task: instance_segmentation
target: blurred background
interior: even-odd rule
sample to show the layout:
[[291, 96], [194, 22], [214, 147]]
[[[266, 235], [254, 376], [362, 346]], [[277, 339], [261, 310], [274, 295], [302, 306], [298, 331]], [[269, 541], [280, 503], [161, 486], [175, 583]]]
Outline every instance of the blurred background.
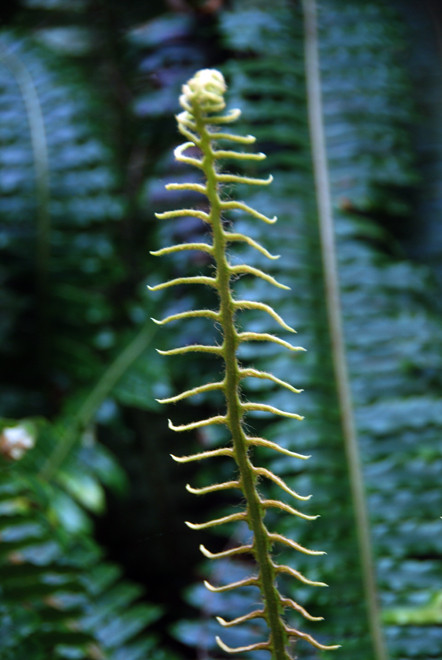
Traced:
[[[276, 530], [327, 552], [326, 558], [292, 557], [289, 563], [331, 586], [327, 591], [286, 585], [292, 596], [326, 621], [301, 626], [325, 643], [341, 643], [338, 660], [373, 660], [345, 450], [330, 351], [307, 113], [302, 10], [297, 0], [9, 0], [0, 7], [0, 453], [0, 508], [2, 513], [0, 555], [0, 659], [105, 658], [112, 660], [208, 660], [224, 657], [212, 641], [219, 628], [210, 615], [244, 606], [232, 597], [224, 604], [199, 586], [210, 570], [235, 577], [244, 566], [209, 567], [201, 559], [198, 544], [221, 549], [231, 541], [230, 529], [213, 534], [189, 531], [183, 520], [201, 521], [233, 504], [229, 497], [199, 499], [186, 493], [186, 482], [203, 484], [228, 472], [228, 465], [178, 466], [169, 457], [221, 442], [213, 431], [174, 436], [167, 428], [167, 417], [181, 423], [216, 413], [218, 400], [209, 396], [186, 405], [162, 407], [154, 400], [202, 383], [220, 370], [211, 360], [161, 357], [154, 351], [210, 338], [211, 328], [200, 318], [159, 329], [149, 320], [211, 302], [205, 292], [182, 289], [152, 294], [145, 287], [177, 275], [202, 273], [208, 265], [205, 255], [190, 253], [157, 259], [149, 251], [202, 236], [205, 230], [194, 217], [159, 223], [153, 213], [194, 203], [190, 193], [166, 193], [163, 184], [195, 175], [173, 161], [173, 149], [180, 141], [175, 122], [181, 85], [199, 68], [218, 67], [229, 84], [228, 104], [244, 112], [238, 132], [254, 134], [268, 161], [246, 171], [255, 175], [274, 174], [272, 188], [238, 195], [263, 212], [280, 218], [272, 229], [240, 218], [236, 224], [282, 257], [270, 271], [292, 289], [286, 293], [245, 277], [236, 284], [239, 293], [268, 302], [296, 329], [307, 354], [293, 359], [271, 347], [245, 348], [241, 358], [304, 389], [299, 397], [269, 387], [256, 390], [255, 397], [305, 415], [304, 423], [257, 418], [257, 431], [293, 450], [313, 455], [307, 463], [263, 453], [263, 460], [297, 490], [314, 494], [304, 511], [322, 514], [316, 522], [274, 520]], [[438, 0], [322, 0], [318, 7], [322, 92], [347, 354], [385, 634], [390, 658], [426, 660], [442, 658], [441, 516], [442, 356], [442, 106], [442, 7]], [[249, 329], [274, 331], [262, 315], [246, 312]], [[313, 660], [326, 656], [300, 642], [298, 657]], [[257, 255], [243, 249], [240, 258], [257, 265]], [[11, 445], [28, 449], [18, 461]]]

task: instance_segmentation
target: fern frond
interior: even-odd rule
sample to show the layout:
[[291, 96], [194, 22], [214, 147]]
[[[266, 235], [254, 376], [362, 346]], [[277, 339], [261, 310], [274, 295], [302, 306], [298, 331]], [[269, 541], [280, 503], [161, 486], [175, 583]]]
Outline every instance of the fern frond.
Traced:
[[252, 553], [253, 549], [253, 545], [245, 545], [236, 547], [217, 553], [213, 553], [207, 550], [204, 545], [200, 545], [200, 550], [205, 557], [212, 559], [219, 559], [226, 558], [234, 556], [241, 554]]
[[288, 546], [305, 554], [316, 556], [327, 554], [323, 551], [317, 551], [306, 548], [298, 543], [279, 534], [273, 533], [268, 536], [270, 541], [277, 542]]
[[248, 412], [252, 411], [265, 412], [269, 412], [273, 414], [294, 419], [301, 420], [304, 418], [298, 414], [287, 411], [281, 410], [271, 405], [258, 403], [248, 402], [241, 405], [242, 410]]
[[[192, 157], [186, 156], [184, 154], [187, 148], [191, 148], [195, 146], [193, 142], [187, 142], [178, 146], [174, 151], [174, 155], [176, 160], [202, 169], [203, 167], [203, 160]], [[158, 217], [158, 214], [155, 215]]]
[[[256, 140], [250, 135], [244, 137], [218, 130], [220, 125], [233, 123], [240, 115], [240, 110], [232, 110], [223, 115], [225, 84], [220, 72], [213, 70], [199, 71], [184, 87], [180, 102], [184, 111], [177, 116], [178, 128], [187, 140], [174, 151], [177, 160], [200, 170], [204, 176], [204, 183], [174, 183], [166, 185], [169, 190], [188, 190], [203, 194], [207, 199], [208, 212], [188, 208], [157, 214], [160, 219], [188, 216], [198, 218], [211, 228], [211, 242], [175, 245], [153, 253], [158, 255], [171, 254], [188, 249], [201, 249], [214, 257], [215, 277], [201, 275], [177, 278], [149, 288], [154, 291], [182, 284], [207, 284], [216, 291], [219, 303], [217, 310], [205, 309], [171, 314], [159, 324], [196, 317], [211, 318], [221, 330], [222, 345], [194, 344], [158, 352], [164, 355], [183, 355], [196, 352], [211, 353], [222, 358], [225, 373], [221, 380], [190, 389], [160, 401], [169, 403], [214, 390], [221, 390], [224, 395], [226, 412], [202, 420], [176, 426], [169, 420], [169, 427], [176, 431], [190, 431], [212, 425], [225, 425], [231, 440], [228, 446], [173, 459], [185, 463], [224, 455], [235, 460], [238, 479], [196, 488], [187, 485], [187, 491], [200, 495], [232, 489], [240, 489], [245, 509], [201, 523], [185, 523], [192, 529], [203, 530], [231, 523], [246, 522], [252, 533], [253, 542], [213, 554], [200, 545], [201, 552], [207, 557], [214, 559], [228, 558], [247, 553], [253, 556], [257, 574], [220, 586], [205, 583], [210, 592], [222, 593], [244, 587], [256, 586], [261, 593], [262, 607], [228, 621], [217, 619], [225, 627], [235, 626], [257, 618], [265, 619], [269, 635], [267, 640], [236, 648], [229, 647], [217, 637], [218, 645], [228, 653], [237, 653], [264, 649], [270, 652], [273, 660], [288, 660], [292, 657], [287, 647], [293, 635], [309, 640], [309, 635], [295, 631], [286, 622], [282, 615], [285, 608], [300, 611], [308, 620], [316, 620], [303, 609], [280, 595], [277, 584], [278, 575], [287, 574], [307, 585], [324, 586], [323, 582], [308, 579], [299, 571], [285, 564], [279, 565], [272, 560], [273, 544], [281, 544], [306, 555], [321, 555], [321, 551], [311, 550], [281, 535], [269, 532], [263, 521], [269, 508], [311, 521], [317, 517], [298, 511], [281, 500], [262, 497], [258, 487], [263, 477], [297, 500], [306, 501], [311, 497], [298, 494], [271, 470], [254, 465], [250, 458], [251, 449], [259, 446], [302, 460], [309, 457], [285, 449], [273, 442], [246, 434], [244, 418], [255, 412], [303, 420], [302, 415], [264, 403], [247, 401], [241, 391], [241, 383], [248, 378], [268, 380], [294, 393], [301, 391], [271, 373], [241, 366], [237, 356], [242, 344], [255, 341], [272, 343], [295, 352], [306, 350], [268, 332], [238, 331], [236, 323], [237, 314], [245, 310], [263, 311], [287, 332], [295, 332], [271, 306], [262, 302], [237, 298], [232, 285], [239, 276], [248, 275], [262, 280], [282, 290], [289, 289], [267, 272], [246, 263], [231, 265], [226, 250], [234, 242], [245, 243], [270, 260], [278, 258], [247, 234], [225, 230], [223, 223], [223, 214], [237, 211], [272, 225], [276, 222], [276, 216], [268, 216], [242, 201], [226, 199], [222, 191], [222, 183], [254, 186], [269, 186], [273, 177], [261, 178], [225, 173], [219, 169], [219, 160], [260, 161], [266, 158], [264, 154], [221, 149], [215, 145], [218, 140], [249, 146]], [[190, 156], [185, 152], [192, 147], [197, 147], [202, 157]], [[312, 645], [322, 648], [314, 639]]]
[[[159, 607], [140, 600], [142, 589], [121, 579], [121, 569], [103, 560], [101, 550], [91, 538], [68, 522], [64, 514], [67, 504], [72, 512], [77, 510], [68, 492], [60, 499], [60, 490], [39, 477], [32, 469], [31, 455], [15, 463], [13, 471], [6, 463], [4, 456], [0, 456], [0, 494], [1, 528], [0, 573], [2, 577], [1, 618], [3, 635], [11, 638], [10, 652], [5, 653], [5, 639], [1, 640], [1, 658], [79, 658], [144, 657], [146, 646], [150, 648], [155, 638], [149, 627], [162, 613]], [[124, 634], [103, 635], [103, 630], [124, 631]], [[38, 440], [47, 447], [47, 438], [40, 434]], [[0, 420], [0, 430], [4, 433], [4, 420]], [[23, 627], [23, 612], [29, 614]]]
[[[261, 153], [244, 153], [232, 151], [224, 150], [218, 150], [214, 152], [214, 158], [226, 158], [240, 160], [245, 160], [260, 161], [266, 158], [265, 154]], [[266, 221], [269, 219], [263, 216], [249, 207], [244, 204], [240, 206], [234, 204], [230, 206], [225, 206], [229, 203], [227, 202], [224, 203], [224, 208], [232, 208], [244, 210]]]
[[237, 333], [237, 337], [240, 342], [251, 341], [266, 341], [275, 343], [280, 345], [293, 351], [304, 351], [305, 349], [299, 346], [293, 346], [291, 343], [281, 339], [280, 338], [268, 333], [246, 332], [240, 332], [242, 333]]
[[[209, 222], [209, 217], [207, 213], [203, 211], [195, 209], [178, 209], [180, 210], [168, 211], [164, 212], [155, 214], [156, 218], [161, 220], [164, 219], [171, 219], [177, 217], [184, 217], [188, 216], [197, 218], [202, 220], [205, 222]], [[168, 189], [186, 189], [183, 187], [191, 184], [174, 184], [176, 186], [172, 188], [172, 183], [165, 187]], [[177, 188], [178, 185], [182, 187]], [[194, 187], [192, 190], [196, 190]]]
[[260, 437], [252, 437], [246, 436], [246, 439], [249, 445], [256, 446], [263, 446], [274, 450], [277, 452], [290, 456], [304, 460], [311, 458], [311, 456], [297, 453], [280, 446], [276, 443], [265, 439]]
[[241, 488], [241, 485], [239, 481], [229, 481], [208, 486], [200, 488], [196, 488], [192, 487], [188, 484], [186, 486], [186, 490], [191, 493], [198, 495], [211, 493], [233, 488]]
[[216, 519], [211, 520], [204, 523], [193, 523], [186, 521], [186, 525], [192, 529], [198, 530], [205, 529], [227, 523], [238, 521], [242, 521], [247, 520], [247, 514], [244, 512], [239, 512], [241, 513], [230, 514], [226, 516]]
[[284, 321], [280, 315], [276, 313], [274, 309], [271, 306], [261, 302], [256, 301], [242, 300], [234, 300], [234, 307], [239, 310], [247, 309], [264, 311], [274, 319], [282, 327], [287, 330], [291, 332], [295, 333], [296, 331]]
[[211, 353], [216, 355], [220, 355], [222, 351], [222, 348], [218, 346], [198, 344], [197, 344], [166, 350], [157, 349], [157, 352], [162, 355], [173, 355], [184, 354], [192, 352]]
[[289, 290], [290, 288], [283, 284], [279, 282], [272, 276], [268, 274], [257, 268], [250, 266], [246, 264], [231, 267], [230, 270], [233, 275], [243, 275], [241, 274], [253, 275], [260, 278], [281, 289]]
[[163, 399], [157, 399], [157, 402], [162, 403], [174, 403], [180, 400], [193, 396], [206, 392], [210, 391], [223, 389], [225, 385], [225, 381], [220, 381], [218, 382], [210, 383], [197, 387], [185, 391], [177, 395]]
[[264, 610], [256, 610], [244, 615], [236, 618], [229, 621], [227, 621], [221, 617], [216, 617], [217, 621], [224, 627], [229, 627], [237, 625], [256, 618], [264, 618]]
[[178, 244], [166, 247], [155, 251], [151, 251], [150, 254], [154, 256], [161, 256], [165, 255], [170, 254], [184, 250], [197, 250], [206, 252], [212, 255], [213, 251], [213, 246], [203, 243], [186, 243], [184, 244]]
[[[257, 218], [268, 224], [274, 224], [277, 220], [276, 216], [271, 217], [271, 218], [259, 212], [250, 206], [243, 202], [233, 201], [225, 201], [220, 203], [221, 208], [225, 210], [240, 210], [245, 212], [252, 216]], [[250, 158], [251, 154], [242, 154], [243, 159], [247, 157]]]
[[315, 617], [308, 613], [307, 610], [291, 599], [283, 598], [280, 603], [285, 607], [287, 607], [302, 614], [306, 619], [313, 621], [319, 621], [323, 620], [323, 617]]
[[241, 183], [249, 185], [270, 185], [273, 181], [273, 176], [269, 175], [267, 179], [262, 179], [250, 177], [246, 177], [237, 175], [225, 174], [217, 174], [216, 177], [218, 182], [223, 183]]
[[203, 310], [190, 310], [171, 315], [161, 320], [151, 318], [152, 321], [158, 325], [163, 325], [173, 321], [179, 320], [187, 318], [203, 317], [211, 319], [215, 321], [219, 320], [219, 314], [212, 310], [205, 309]]
[[341, 648], [340, 645], [325, 645], [320, 643], [316, 640], [310, 635], [289, 627], [284, 628], [289, 636], [290, 637], [294, 637], [303, 639], [307, 641], [316, 648], [326, 651], [329, 650], [335, 650]]
[[[315, 520], [320, 516], [316, 515], [311, 515], [303, 513], [295, 509], [291, 506], [284, 502], [277, 500], [264, 499], [260, 501], [263, 509], [270, 508], [274, 508], [279, 509], [288, 513], [294, 516], [297, 516], [306, 520]], [[282, 487], [281, 482], [276, 483], [284, 490], [296, 498], [305, 500], [310, 498], [299, 497], [295, 492], [288, 489]]]
[[301, 572], [297, 571], [291, 567], [284, 565], [278, 565], [274, 564], [273, 566], [276, 574], [284, 573], [289, 575], [297, 579], [303, 583], [312, 586], [320, 586], [324, 587], [328, 586], [326, 583], [318, 581], [314, 581], [304, 576]]
[[185, 463], [200, 460], [207, 458], [215, 457], [220, 456], [228, 456], [232, 457], [234, 454], [233, 449], [229, 447], [223, 448], [201, 452], [197, 454], [187, 456], [179, 457], [171, 454], [172, 459], [180, 463]]
[[270, 642], [264, 642], [252, 644], [247, 646], [235, 647], [231, 647], [224, 643], [221, 638], [217, 635], [216, 640], [218, 644], [222, 650], [228, 653], [234, 653], [249, 652], [257, 650], [271, 650]]
[[227, 416], [223, 415], [212, 416], [212, 417], [182, 425], [176, 426], [169, 419], [168, 424], [170, 429], [179, 432], [189, 431], [206, 426], [216, 424], [225, 424], [227, 421]]
[[204, 276], [191, 276], [189, 277], [182, 277], [167, 281], [154, 286], [148, 286], [149, 291], [157, 291], [165, 289], [171, 287], [186, 284], [201, 284], [217, 288], [217, 284], [215, 278]]
[[204, 581], [206, 588], [210, 591], [214, 593], [221, 593], [235, 589], [239, 587], [252, 586], [258, 586], [259, 582], [257, 577], [252, 576], [244, 579], [221, 586], [215, 586], [211, 585], [208, 581]]
[[239, 233], [225, 231], [224, 234], [226, 242], [243, 242], [253, 247], [258, 251], [271, 260], [275, 260], [279, 259], [279, 255], [273, 255], [264, 247], [256, 241], [250, 237], [246, 235]]
[[[187, 182], [185, 183], [171, 183], [166, 185], [166, 190], [176, 190], [178, 191], [183, 190], [202, 193], [200, 194], [207, 195], [207, 189], [205, 185], [195, 183], [191, 182]], [[201, 215], [206, 215], [205, 213]]]
[[240, 374], [242, 378], [251, 377], [259, 379], [266, 379], [271, 381], [295, 393], [300, 393], [304, 390], [295, 389], [292, 385], [285, 381], [281, 379], [276, 377], [271, 373], [258, 370], [256, 369], [248, 368], [246, 369], [240, 369]]
[[252, 466], [253, 471], [258, 475], [264, 476], [275, 483], [283, 490], [290, 495], [296, 499], [306, 501], [310, 499], [312, 495], [306, 496], [302, 496], [292, 489], [278, 476], [269, 470], [265, 468], [261, 467], [256, 467]]

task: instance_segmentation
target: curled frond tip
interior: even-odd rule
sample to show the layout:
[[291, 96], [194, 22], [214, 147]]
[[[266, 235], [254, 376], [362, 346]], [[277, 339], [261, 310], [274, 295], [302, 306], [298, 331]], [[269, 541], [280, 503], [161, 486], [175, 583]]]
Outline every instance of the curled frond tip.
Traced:
[[215, 69], [202, 69], [195, 74], [182, 88], [182, 94], [180, 97], [180, 103], [184, 110], [188, 112], [196, 106], [204, 113], [221, 112], [225, 107], [224, 95], [226, 90], [226, 84], [223, 76], [221, 72]]

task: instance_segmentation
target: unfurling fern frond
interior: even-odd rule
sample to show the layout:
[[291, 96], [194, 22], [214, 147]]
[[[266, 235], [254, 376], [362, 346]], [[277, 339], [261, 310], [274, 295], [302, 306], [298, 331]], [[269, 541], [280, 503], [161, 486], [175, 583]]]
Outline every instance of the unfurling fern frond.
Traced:
[[289, 648], [291, 642], [302, 638], [321, 650], [334, 649], [338, 646], [326, 646], [293, 627], [284, 618], [284, 610], [294, 610], [310, 620], [316, 620], [304, 608], [280, 593], [277, 584], [278, 576], [286, 574], [307, 585], [325, 587], [324, 583], [311, 580], [290, 566], [276, 564], [274, 557], [274, 546], [285, 546], [309, 555], [319, 555], [324, 553], [305, 548], [289, 538], [269, 531], [265, 521], [267, 510], [277, 509], [305, 519], [315, 518], [295, 509], [284, 501], [267, 499], [259, 492], [258, 481], [263, 478], [276, 484], [293, 499], [308, 500], [310, 496], [299, 495], [274, 473], [252, 463], [253, 448], [262, 446], [298, 459], [309, 458], [283, 448], [263, 438], [250, 436], [246, 422], [250, 413], [261, 412], [302, 420], [301, 415], [262, 403], [246, 400], [241, 390], [245, 379], [267, 379], [295, 393], [300, 391], [270, 373], [242, 366], [238, 358], [238, 352], [242, 344], [255, 341], [275, 343], [294, 352], [305, 350], [272, 334], [238, 330], [237, 315], [243, 310], [253, 309], [266, 313], [285, 330], [294, 332], [271, 306], [258, 301], [236, 299], [232, 283], [239, 275], [252, 275], [280, 288], [287, 288], [265, 272], [246, 264], [233, 265], [226, 254], [232, 243], [246, 243], [269, 259], [277, 258], [249, 236], [225, 228], [223, 215], [229, 211], [238, 211], [269, 224], [276, 222], [276, 217], [268, 217], [245, 203], [227, 198], [222, 188], [223, 184], [241, 184], [266, 187], [273, 180], [223, 173], [219, 166], [220, 160], [261, 161], [265, 154], [218, 147], [219, 142], [245, 146], [253, 144], [255, 137], [237, 135], [228, 131], [227, 127], [239, 118], [240, 110], [225, 111], [225, 83], [222, 74], [215, 70], [201, 70], [183, 88], [180, 103], [184, 111], [177, 116], [179, 130], [187, 140], [175, 150], [175, 159], [198, 169], [203, 175], [202, 183], [170, 183], [167, 189], [200, 192], [206, 199], [203, 209], [186, 208], [157, 214], [159, 219], [193, 216], [210, 226], [210, 242], [171, 245], [152, 253], [158, 255], [172, 254], [185, 250], [202, 250], [212, 257], [215, 268], [212, 276], [200, 275], [176, 278], [149, 288], [153, 291], [178, 285], [203, 284], [216, 291], [219, 302], [218, 309], [191, 310], [171, 315], [157, 323], [161, 324], [197, 317], [211, 319], [221, 329], [222, 341], [218, 344], [193, 344], [159, 352], [165, 355], [183, 355], [189, 353], [208, 353], [220, 357], [225, 365], [223, 379], [193, 388], [160, 402], [171, 403], [202, 393], [218, 390], [225, 395], [225, 411], [209, 418], [177, 426], [169, 421], [170, 428], [176, 431], [189, 431], [210, 425], [223, 425], [231, 436], [228, 446], [181, 457], [173, 456], [174, 460], [185, 463], [220, 456], [230, 457], [235, 462], [237, 478], [201, 488], [187, 487], [190, 492], [200, 494], [236, 489], [242, 493], [244, 505], [242, 510], [200, 524], [186, 523], [192, 529], [205, 529], [237, 521], [246, 522], [251, 532], [252, 541], [215, 554], [201, 546], [202, 553], [209, 558], [220, 558], [248, 555], [253, 557], [256, 569], [254, 574], [236, 582], [220, 586], [205, 585], [209, 590], [216, 593], [249, 586], [259, 587], [263, 604], [258, 609], [228, 621], [218, 617], [221, 626], [228, 627], [256, 619], [264, 619], [268, 628], [268, 639], [233, 649], [217, 638], [220, 648], [231, 653], [261, 650], [269, 651], [273, 660], [286, 660], [292, 657]]

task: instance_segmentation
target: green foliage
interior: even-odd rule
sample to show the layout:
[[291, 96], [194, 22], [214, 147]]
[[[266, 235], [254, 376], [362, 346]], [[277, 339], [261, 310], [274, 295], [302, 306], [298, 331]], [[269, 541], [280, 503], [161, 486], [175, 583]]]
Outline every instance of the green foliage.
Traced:
[[[124, 204], [117, 190], [118, 176], [106, 129], [98, 127], [98, 112], [104, 110], [78, 69], [55, 57], [26, 37], [3, 31], [1, 37], [0, 78], [1, 173], [0, 180], [2, 310], [1, 343], [2, 387], [1, 428], [17, 429], [19, 447], [15, 447], [14, 431], [3, 431], [1, 450], [11, 463], [1, 462], [5, 512], [2, 539], [2, 628], [15, 631], [2, 638], [1, 658], [16, 657], [18, 647], [29, 658], [65, 657], [124, 658], [164, 657], [154, 634], [146, 634], [147, 626], [161, 617], [161, 607], [141, 601], [142, 589], [121, 579], [122, 570], [103, 561], [103, 552], [95, 542], [92, 516], [103, 515], [108, 490], [121, 493], [127, 482], [124, 473], [104, 446], [96, 441], [93, 420], [106, 401], [112, 410], [111, 391], [118, 403], [127, 401], [127, 387], [132, 389], [132, 404], [136, 395], [133, 384], [136, 379], [151, 380], [153, 364], [142, 357], [154, 333], [146, 324], [135, 332], [125, 317], [126, 329], [118, 328], [125, 311], [111, 304], [117, 282], [120, 287], [126, 275], [116, 248], [116, 220], [120, 220]], [[10, 420], [28, 414], [51, 415], [51, 420]], [[138, 295], [134, 292], [128, 311], [136, 315]], [[167, 394], [166, 381], [151, 393]], [[30, 440], [21, 448], [20, 428]]]
[[[89, 548], [95, 527], [105, 550], [146, 587], [148, 601], [159, 604], [163, 615], [149, 625], [146, 657], [164, 660], [220, 656], [213, 642], [219, 627], [209, 614], [225, 611], [245, 613], [254, 607], [245, 590], [220, 595], [186, 587], [215, 565], [212, 584], [243, 579], [254, 569], [252, 561], [198, 563], [198, 541], [218, 552], [250, 540], [238, 527], [232, 539], [228, 527], [198, 532], [187, 530], [182, 520], [203, 520], [230, 512], [234, 501], [227, 491], [199, 499], [182, 493], [184, 480], [201, 487], [232, 476], [228, 458], [176, 466], [167, 453], [182, 454], [183, 437], [166, 431], [156, 399], [199, 385], [219, 367], [212, 360], [165, 360], [151, 351], [160, 342], [148, 317], [162, 307], [166, 316], [210, 306], [212, 298], [199, 287], [164, 291], [147, 301], [139, 283], [202, 273], [211, 264], [208, 255], [195, 251], [175, 254], [173, 260], [149, 258], [149, 250], [179, 242], [204, 240], [199, 219], [186, 217], [157, 224], [152, 211], [171, 208], [164, 180], [188, 181], [187, 167], [171, 160], [176, 138], [173, 116], [178, 88], [196, 69], [217, 66], [228, 79], [231, 103], [244, 111], [243, 129], [255, 135], [269, 158], [261, 164], [228, 164], [240, 176], [275, 176], [271, 190], [237, 186], [238, 198], [280, 220], [270, 228], [236, 217], [237, 228], [283, 257], [271, 265], [271, 274], [291, 287], [291, 292], [272, 290], [267, 283], [243, 276], [234, 285], [238, 296], [268, 303], [295, 328], [308, 351], [292, 359], [270, 344], [241, 345], [241, 361], [306, 388], [295, 400], [306, 422], [253, 417], [257, 433], [290, 449], [313, 455], [304, 471], [302, 463], [256, 447], [256, 458], [301, 493], [315, 493], [305, 512], [323, 515], [312, 524], [286, 515], [268, 520], [270, 529], [327, 551], [327, 557], [298, 557], [299, 568], [312, 578], [330, 583], [330, 589], [296, 588], [296, 595], [323, 623], [301, 626], [325, 644], [340, 642], [340, 660], [374, 660], [370, 644], [324, 303], [324, 288], [307, 123], [303, 21], [298, 5], [284, 0], [192, 3], [184, 0], [119, 3], [115, 1], [14, 0], [1, 7], [0, 106], [0, 409], [9, 427], [26, 417], [46, 416], [28, 426], [39, 442], [19, 461], [5, 464], [2, 480], [12, 473], [26, 483], [26, 497], [41, 502], [42, 520], [60, 520], [66, 549], [71, 536]], [[385, 632], [391, 658], [426, 660], [440, 657], [440, 453], [441, 335], [440, 296], [426, 267], [419, 267], [410, 255], [439, 266], [440, 90], [437, 63], [438, 7], [429, 3], [331, 0], [319, 6], [322, 89], [346, 342]], [[17, 604], [1, 602], [2, 657], [50, 657], [27, 635], [50, 610], [35, 600], [32, 610]], [[163, 347], [218, 340], [208, 320], [195, 318], [160, 328]], [[219, 392], [208, 392], [173, 411], [176, 425], [220, 414]], [[251, 399], [291, 411], [294, 397], [268, 380], [247, 379]], [[219, 425], [191, 433], [189, 453], [214, 449], [222, 442]], [[254, 332], [274, 332], [273, 320], [258, 310], [246, 310], [237, 319]], [[259, 267], [261, 255], [239, 243], [231, 248], [232, 263]], [[256, 630], [245, 625], [224, 631], [231, 646], [249, 645]], [[201, 195], [176, 191], [176, 208], [200, 203]], [[322, 654], [300, 640], [298, 654], [305, 660], [317, 660]], [[124, 499], [117, 495], [126, 480], [131, 484]], [[257, 650], [248, 657], [266, 660], [268, 653]], [[278, 561], [291, 563], [281, 549]], [[279, 583], [291, 595], [292, 584]], [[95, 632], [87, 632], [95, 650]], [[102, 447], [112, 447], [117, 461]]]
[[[2, 367], [8, 375], [6, 392], [2, 396], [4, 414], [30, 414], [57, 410], [58, 398], [65, 390], [86, 383], [101, 366], [99, 352], [112, 346], [115, 340], [110, 324], [115, 317], [110, 301], [112, 287], [121, 267], [116, 252], [112, 224], [122, 215], [122, 204], [116, 192], [116, 174], [112, 167], [112, 157], [97, 129], [96, 113], [83, 80], [73, 68], [60, 67], [60, 63], [26, 39], [2, 32], [0, 53], [1, 135], [0, 155], [2, 168], [0, 212], [2, 216], [2, 261], [0, 277], [5, 291], [14, 291], [13, 302], [6, 294], [2, 302], [2, 315], [8, 322], [1, 327]], [[28, 361], [26, 402], [23, 401], [23, 381], [21, 373], [14, 366], [23, 361]], [[32, 350], [37, 352], [38, 360], [33, 359]]]
[[[103, 561], [102, 552], [91, 537], [91, 523], [81, 506], [96, 512], [103, 505], [97, 474], [111, 480], [117, 469], [101, 448], [91, 445], [72, 456], [66, 470], [58, 472], [56, 484], [49, 483], [36, 473], [36, 461], [49, 450], [50, 428], [28, 421], [18, 425], [2, 424], [1, 442], [2, 460], [0, 483], [1, 534], [0, 562], [1, 586], [1, 625], [4, 631], [0, 648], [0, 658], [16, 657], [18, 647], [31, 658], [82, 658], [118, 660], [125, 658], [142, 659], [155, 647], [155, 637], [145, 634], [146, 627], [162, 614], [158, 607], [141, 602], [142, 589], [121, 579], [121, 570], [114, 565]], [[17, 447], [29, 453], [17, 464]]]

